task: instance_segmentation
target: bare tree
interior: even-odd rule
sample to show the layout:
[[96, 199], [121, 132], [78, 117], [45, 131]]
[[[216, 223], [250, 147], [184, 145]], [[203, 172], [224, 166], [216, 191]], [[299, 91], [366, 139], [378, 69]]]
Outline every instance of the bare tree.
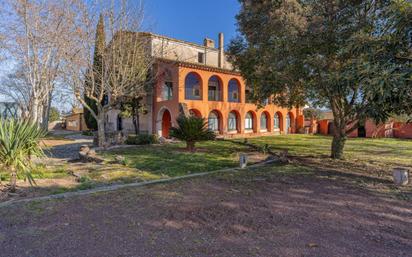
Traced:
[[[100, 147], [106, 143], [105, 128], [106, 113], [113, 107], [119, 107], [126, 98], [135, 98], [144, 94], [153, 63], [147, 38], [144, 33], [139, 33], [143, 18], [143, 10], [142, 5], [132, 0], [133, 4], [125, 0], [119, 1], [112, 0], [110, 6], [101, 7], [99, 21], [97, 23], [95, 14], [89, 10], [84, 10], [84, 14], [78, 27], [82, 28], [82, 32], [78, 34], [78, 38], [74, 42], [78, 44], [72, 47], [80, 54], [68, 59], [66, 66], [66, 80], [71, 86], [77, 99], [84, 107], [88, 109], [97, 122], [98, 130], [98, 142]], [[97, 108], [97, 112], [89, 105], [85, 98], [93, 100]], [[109, 38], [109, 44], [101, 43]], [[97, 35], [92, 39], [90, 35]]]
[[5, 96], [10, 99], [18, 105], [21, 112], [21, 117], [24, 119], [28, 119], [29, 115], [32, 111], [31, 110], [32, 105], [31, 104], [31, 88], [28, 82], [20, 70], [16, 68], [16, 70], [9, 74], [1, 81], [0, 94]]
[[19, 65], [19, 72], [24, 82], [18, 87], [29, 87], [26, 91], [30, 91], [30, 111], [28, 118], [42, 125], [43, 128], [47, 128], [49, 111], [53, 92], [59, 80], [63, 58], [68, 54], [68, 47], [71, 47], [70, 41], [74, 33], [76, 33], [75, 22], [76, 15], [74, 15], [75, 7], [79, 5], [77, 0], [6, 0], [2, 9], [3, 23], [0, 30], [1, 37], [5, 39], [4, 54], [10, 61]]

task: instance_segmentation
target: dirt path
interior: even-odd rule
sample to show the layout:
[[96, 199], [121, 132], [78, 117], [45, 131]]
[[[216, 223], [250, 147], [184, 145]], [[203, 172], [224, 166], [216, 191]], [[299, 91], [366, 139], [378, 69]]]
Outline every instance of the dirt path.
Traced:
[[0, 210], [0, 242], [1, 256], [32, 256], [36, 257], [59, 256], [113, 257], [142, 256], [301, 256], [409, 256], [412, 251], [412, 205], [410, 201], [403, 201], [377, 195], [341, 181], [312, 175], [290, 175], [279, 173], [280, 167], [269, 170], [230, 174], [189, 180], [137, 189], [131, 189], [64, 200], [28, 204]]

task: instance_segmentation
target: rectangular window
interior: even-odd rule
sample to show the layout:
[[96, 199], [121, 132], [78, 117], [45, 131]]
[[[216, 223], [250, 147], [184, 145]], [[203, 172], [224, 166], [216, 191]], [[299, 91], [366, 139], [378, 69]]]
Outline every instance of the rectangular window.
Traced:
[[274, 127], [275, 129], [279, 129], [279, 120], [280, 119], [276, 118], [274, 120]]
[[218, 97], [217, 91], [215, 86], [209, 86], [208, 89], [208, 99], [212, 101], [217, 101], [217, 97]]
[[249, 130], [253, 129], [253, 120], [250, 118], [246, 118], [245, 121], [245, 129]]
[[267, 130], [267, 119], [265, 118], [261, 118], [261, 125], [260, 123], [261, 127], [261, 130]]
[[204, 53], [200, 52], [198, 54], [198, 62], [200, 63], [204, 63]]
[[219, 130], [218, 119], [214, 118], [209, 118], [208, 121], [208, 126], [209, 130], [213, 131], [217, 131]]
[[173, 94], [173, 83], [171, 82], [165, 82], [165, 84], [163, 86], [163, 100], [172, 100]]

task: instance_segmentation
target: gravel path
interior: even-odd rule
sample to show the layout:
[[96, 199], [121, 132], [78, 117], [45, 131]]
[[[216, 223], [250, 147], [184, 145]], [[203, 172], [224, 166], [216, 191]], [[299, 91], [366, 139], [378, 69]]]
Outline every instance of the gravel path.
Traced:
[[14, 256], [51, 257], [82, 256], [86, 257], [173, 256], [194, 256], [198, 257], [223, 256], [249, 257], [284, 256], [412, 256], [412, 205], [410, 201], [403, 201], [378, 195], [338, 180], [312, 175], [284, 175], [278, 172], [264, 170], [260, 172], [238, 173], [200, 178], [166, 184], [79, 197], [63, 200], [27, 204], [0, 209], [0, 255], [5, 257]]
[[55, 159], [69, 160], [73, 159], [77, 159], [79, 155], [79, 150], [82, 145], [88, 144], [92, 144], [92, 140], [75, 140], [69, 142], [65, 144], [52, 146], [52, 147], [45, 152], [47, 157]]
[[79, 147], [86, 144], [90, 146], [93, 142], [93, 137], [81, 135], [83, 134], [77, 133], [63, 131], [58, 131], [53, 133], [64, 137], [68, 140], [46, 140], [45, 143], [50, 148], [46, 152], [47, 157], [54, 159], [69, 160], [78, 158]]

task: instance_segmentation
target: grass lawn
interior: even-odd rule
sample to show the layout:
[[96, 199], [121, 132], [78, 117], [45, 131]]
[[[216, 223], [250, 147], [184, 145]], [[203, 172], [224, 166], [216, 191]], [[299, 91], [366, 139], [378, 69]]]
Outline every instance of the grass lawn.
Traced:
[[247, 153], [253, 151], [245, 146], [239, 145], [226, 141], [211, 141], [209, 142], [201, 142], [196, 144], [197, 152], [193, 153], [185, 151], [185, 143], [176, 143], [165, 145], [141, 146], [137, 146], [136, 148], [122, 149], [101, 153], [108, 160], [114, 160], [116, 155], [123, 155], [126, 159], [126, 166], [150, 173], [155, 175], [159, 175], [172, 177], [201, 172], [210, 171], [238, 166], [239, 153]]
[[[360, 162], [364, 163], [388, 166], [412, 166], [412, 140], [404, 140], [389, 138], [377, 139], [355, 138], [350, 138], [347, 141], [344, 151], [345, 160], [352, 162]], [[331, 137], [312, 135], [300, 135], [295, 135], [263, 137], [247, 139], [250, 143], [262, 146], [268, 144], [271, 150], [276, 151], [288, 150], [290, 155], [320, 158], [327, 158], [330, 154], [331, 143], [332, 139]]]
[[[32, 196], [88, 189], [114, 183], [128, 183], [180, 176], [189, 174], [216, 170], [238, 166], [239, 153], [246, 153], [250, 156], [250, 163], [264, 160], [267, 156], [241, 144], [218, 140], [220, 141], [201, 142], [196, 145], [198, 150], [195, 154], [185, 151], [185, 143], [175, 143], [163, 145], [152, 145], [118, 149], [99, 153], [106, 161], [102, 164], [91, 164], [58, 162], [52, 165], [40, 163], [32, 173], [39, 186], [27, 196]], [[365, 177], [381, 179], [376, 183], [391, 185], [391, 169], [396, 166], [405, 166], [412, 167], [412, 141], [408, 140], [388, 139], [348, 139], [345, 149], [345, 161], [336, 161], [329, 158], [330, 151], [331, 137], [304, 135], [288, 135], [286, 136], [278, 136], [249, 138], [248, 142], [262, 147], [267, 144], [272, 151], [277, 152], [287, 149], [294, 163], [303, 169], [308, 167], [320, 171], [334, 171], [350, 174], [349, 178], [360, 184], [365, 184]], [[9, 172], [0, 170], [0, 181], [9, 181]], [[124, 165], [113, 162], [118, 154], [126, 158]], [[240, 142], [244, 139], [235, 139]], [[31, 188], [26, 184], [26, 188]], [[72, 175], [76, 174], [77, 178]]]

